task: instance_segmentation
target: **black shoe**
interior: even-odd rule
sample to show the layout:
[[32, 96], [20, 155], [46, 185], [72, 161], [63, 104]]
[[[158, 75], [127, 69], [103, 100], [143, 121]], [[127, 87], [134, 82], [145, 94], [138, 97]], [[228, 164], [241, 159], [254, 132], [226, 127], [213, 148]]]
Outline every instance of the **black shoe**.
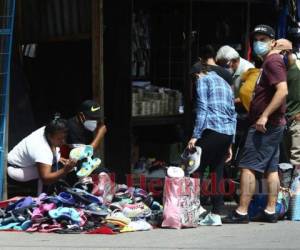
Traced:
[[276, 223], [277, 223], [278, 219], [278, 215], [276, 213], [270, 214], [269, 214], [264, 211], [263, 212], [251, 219], [251, 221], [261, 222]]
[[228, 216], [223, 219], [222, 218], [222, 223], [227, 224], [248, 224], [249, 222], [249, 218], [248, 214], [246, 215], [241, 215], [236, 212], [235, 210], [233, 213], [232, 211], [232, 214]]

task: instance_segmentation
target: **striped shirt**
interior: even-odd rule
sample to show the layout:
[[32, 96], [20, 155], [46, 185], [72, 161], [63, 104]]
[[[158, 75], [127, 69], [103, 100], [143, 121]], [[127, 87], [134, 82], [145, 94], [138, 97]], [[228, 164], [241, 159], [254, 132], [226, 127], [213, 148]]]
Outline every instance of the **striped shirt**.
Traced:
[[195, 112], [196, 116], [193, 134], [193, 138], [199, 139], [205, 129], [209, 129], [223, 134], [230, 135], [235, 135], [236, 125], [236, 115], [234, 103], [234, 98], [232, 90], [230, 86], [220, 77], [214, 72], [209, 72], [204, 76], [199, 78], [196, 83], [195, 104]]

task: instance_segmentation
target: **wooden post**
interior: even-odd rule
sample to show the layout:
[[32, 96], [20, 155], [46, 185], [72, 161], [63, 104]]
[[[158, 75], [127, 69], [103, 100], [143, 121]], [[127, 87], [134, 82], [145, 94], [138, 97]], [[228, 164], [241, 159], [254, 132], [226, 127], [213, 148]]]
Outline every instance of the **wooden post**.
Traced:
[[[104, 111], [104, 96], [103, 73], [103, 10], [103, 0], [92, 0], [92, 40], [92, 79], [93, 99], [99, 103], [102, 108], [103, 113]], [[104, 160], [104, 143], [102, 143], [100, 150], [96, 153], [100, 154], [101, 159]]]
[[105, 27], [104, 42], [104, 77], [105, 83], [104, 87], [105, 91], [105, 113], [108, 123], [108, 131], [105, 142], [105, 166], [116, 174], [116, 180], [120, 183], [125, 183], [126, 179], [126, 174], [130, 174], [131, 146], [131, 96], [132, 92], [131, 65], [131, 45], [132, 39], [131, 35], [133, 0], [104, 0], [103, 14]]

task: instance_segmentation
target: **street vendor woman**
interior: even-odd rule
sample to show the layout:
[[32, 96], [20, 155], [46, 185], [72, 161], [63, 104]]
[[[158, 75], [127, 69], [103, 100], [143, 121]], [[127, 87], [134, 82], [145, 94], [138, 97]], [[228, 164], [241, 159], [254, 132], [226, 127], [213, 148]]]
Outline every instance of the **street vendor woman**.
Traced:
[[[37, 179], [39, 180], [37, 194], [41, 193], [42, 191], [43, 184], [48, 185], [56, 182], [61, 178], [67, 175], [75, 166], [76, 162], [69, 160], [60, 157], [59, 149], [65, 142], [67, 134], [67, 121], [56, 114], [53, 120], [48, 124], [36, 130], [26, 137], [11, 150], [8, 155], [8, 165], [7, 172], [10, 178], [20, 182], [25, 182]], [[59, 163], [63, 167], [58, 168]]]

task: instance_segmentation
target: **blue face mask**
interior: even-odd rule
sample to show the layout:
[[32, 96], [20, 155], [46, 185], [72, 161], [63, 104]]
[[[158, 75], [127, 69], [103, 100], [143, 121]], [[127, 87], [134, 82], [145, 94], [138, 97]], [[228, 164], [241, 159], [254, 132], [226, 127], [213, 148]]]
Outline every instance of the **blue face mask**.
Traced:
[[263, 56], [265, 55], [270, 51], [269, 44], [268, 42], [255, 41], [253, 44], [253, 49], [256, 55]]
[[283, 56], [283, 60], [286, 67], [288, 67], [288, 54], [286, 54]]

